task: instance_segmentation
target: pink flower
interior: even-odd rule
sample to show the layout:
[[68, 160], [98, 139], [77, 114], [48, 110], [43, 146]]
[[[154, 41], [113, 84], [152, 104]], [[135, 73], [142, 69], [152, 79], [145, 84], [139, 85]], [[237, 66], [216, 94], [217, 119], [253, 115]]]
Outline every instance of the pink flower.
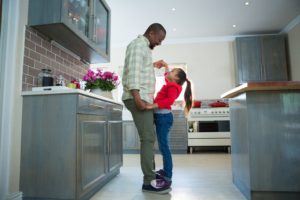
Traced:
[[107, 79], [112, 80], [113, 76], [113, 73], [109, 72], [104, 72], [103, 75], [103, 79], [107, 80], [109, 80]]
[[117, 74], [116, 73], [107, 71], [106, 72], [102, 71], [104, 70], [98, 69], [94, 71], [90, 69], [89, 69], [85, 75], [84, 74], [83, 80], [86, 81], [86, 88], [84, 89], [90, 89], [99, 88], [105, 90], [111, 91], [111, 90], [116, 88], [119, 84], [119, 78]]

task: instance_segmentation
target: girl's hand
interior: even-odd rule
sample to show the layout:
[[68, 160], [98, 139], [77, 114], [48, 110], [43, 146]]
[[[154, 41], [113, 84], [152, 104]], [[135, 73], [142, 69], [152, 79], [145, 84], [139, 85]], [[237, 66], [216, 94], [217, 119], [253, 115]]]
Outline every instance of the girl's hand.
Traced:
[[155, 62], [154, 61], [153, 66], [159, 69], [162, 67], [166, 67], [167, 69], [168, 65], [168, 64], [162, 60], [160, 60]]

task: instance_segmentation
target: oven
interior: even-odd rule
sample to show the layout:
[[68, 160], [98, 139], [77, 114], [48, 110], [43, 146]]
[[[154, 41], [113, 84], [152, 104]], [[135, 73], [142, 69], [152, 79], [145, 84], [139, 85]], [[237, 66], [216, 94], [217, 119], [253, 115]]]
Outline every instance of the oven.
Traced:
[[199, 121], [194, 123], [198, 123], [197, 126], [197, 130], [193, 130], [196, 132], [230, 132], [230, 125], [229, 120], [227, 120], [223, 119], [225, 120], [221, 120], [205, 121]]
[[207, 146], [222, 146], [227, 147], [229, 153], [230, 151], [231, 142], [230, 139], [230, 128], [229, 107], [219, 107], [217, 108], [192, 108], [189, 114], [188, 119], [188, 148], [190, 153], [192, 153], [194, 147]]

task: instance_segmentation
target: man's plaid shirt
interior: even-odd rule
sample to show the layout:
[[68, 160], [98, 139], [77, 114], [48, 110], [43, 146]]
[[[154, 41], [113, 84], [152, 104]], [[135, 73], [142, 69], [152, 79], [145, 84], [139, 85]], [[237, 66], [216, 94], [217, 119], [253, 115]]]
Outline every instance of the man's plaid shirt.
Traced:
[[123, 91], [122, 100], [133, 99], [132, 94], [131, 96], [130, 90], [136, 89], [139, 90], [140, 95], [143, 100], [149, 103], [153, 103], [153, 99], [155, 90], [155, 77], [154, 68], [152, 60], [152, 52], [149, 46], [149, 41], [145, 36], [139, 35], [136, 39], [131, 42], [127, 47], [122, 79]]

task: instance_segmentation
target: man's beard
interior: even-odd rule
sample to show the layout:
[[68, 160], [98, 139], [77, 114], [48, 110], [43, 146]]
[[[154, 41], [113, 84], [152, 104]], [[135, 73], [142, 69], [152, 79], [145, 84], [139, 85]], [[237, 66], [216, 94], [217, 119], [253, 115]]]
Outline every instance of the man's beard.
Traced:
[[151, 44], [149, 44], [149, 47], [152, 51], [154, 49], [155, 45]]

